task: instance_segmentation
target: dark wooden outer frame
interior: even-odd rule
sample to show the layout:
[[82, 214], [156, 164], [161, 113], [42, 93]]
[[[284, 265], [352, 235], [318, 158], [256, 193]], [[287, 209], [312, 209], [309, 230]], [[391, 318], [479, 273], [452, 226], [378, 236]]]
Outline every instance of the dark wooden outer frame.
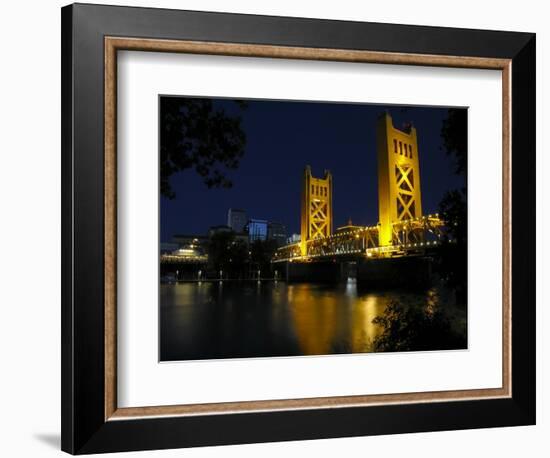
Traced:
[[[535, 38], [534, 34], [211, 13], [77, 4], [62, 8], [62, 430], [62, 449], [71, 453], [85, 453], [331, 437], [534, 424], [535, 420]], [[104, 191], [114, 180], [116, 170], [107, 153], [117, 126], [104, 118], [115, 113], [109, 86], [109, 54], [118, 49], [159, 50], [159, 40], [163, 40], [164, 50], [182, 52], [182, 41], [187, 42], [187, 52], [414, 64], [492, 68], [503, 68], [503, 86], [511, 85], [511, 129], [504, 132], [504, 150], [511, 141], [511, 186], [504, 192], [504, 208], [513, 209], [511, 221], [504, 220], [505, 239], [511, 232], [511, 252], [504, 247], [505, 263], [511, 257], [511, 331], [513, 339], [510, 345], [511, 379], [503, 398], [459, 401], [411, 398], [400, 403], [361, 405], [318, 401], [311, 409], [277, 410], [268, 404], [262, 410], [199, 408], [193, 416], [175, 415], [151, 418], [155, 411], [139, 410], [132, 413], [144, 415], [139, 419], [117, 407], [112, 383], [115, 379], [114, 308], [105, 307], [117, 287], [110, 255], [115, 249], [114, 193]], [[308, 56], [297, 55], [308, 49]]]
[[[106, 36], [105, 41], [105, 68], [104, 165], [105, 173], [104, 191], [105, 213], [104, 227], [105, 293], [105, 420], [112, 420], [151, 416], [165, 416], [244, 412], [361, 406], [379, 404], [425, 402], [473, 399], [502, 398], [511, 396], [511, 370], [510, 354], [511, 344], [510, 313], [511, 309], [510, 246], [509, 242], [510, 234], [510, 81], [511, 63], [509, 59], [427, 55], [395, 53], [383, 53], [374, 51], [315, 48], [233, 43], [116, 37]], [[117, 404], [117, 358], [116, 345], [117, 301], [116, 278], [117, 255], [116, 251], [117, 229], [116, 219], [117, 203], [116, 179], [117, 175], [117, 52], [125, 50], [147, 52], [170, 52], [209, 55], [226, 55], [244, 57], [262, 57], [350, 62], [361, 63], [408, 64], [492, 69], [501, 71], [502, 81], [502, 197], [503, 201], [502, 292], [502, 385], [497, 388], [416, 392], [253, 401], [119, 408]]]

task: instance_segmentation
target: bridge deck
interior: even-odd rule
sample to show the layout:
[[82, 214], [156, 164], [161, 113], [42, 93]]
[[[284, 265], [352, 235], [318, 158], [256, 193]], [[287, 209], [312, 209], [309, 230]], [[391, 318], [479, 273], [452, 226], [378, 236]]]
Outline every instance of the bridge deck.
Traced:
[[379, 246], [379, 226], [368, 226], [355, 228], [338, 232], [328, 237], [312, 239], [307, 241], [304, 248], [300, 242], [287, 245], [278, 249], [272, 262], [301, 261], [308, 261], [326, 258], [343, 257], [366, 257], [371, 258], [414, 255], [439, 245], [445, 236], [443, 222], [437, 214], [395, 222], [392, 227], [393, 231], [392, 244], [387, 246]]

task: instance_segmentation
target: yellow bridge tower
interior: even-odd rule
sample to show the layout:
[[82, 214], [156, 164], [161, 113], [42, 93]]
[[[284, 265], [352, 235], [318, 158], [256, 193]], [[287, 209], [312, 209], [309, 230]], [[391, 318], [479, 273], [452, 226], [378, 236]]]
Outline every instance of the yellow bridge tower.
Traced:
[[301, 208], [301, 236], [300, 249], [302, 257], [307, 255], [307, 243], [311, 240], [328, 237], [332, 234], [333, 217], [332, 208], [332, 176], [330, 172], [326, 170], [323, 178], [317, 178], [312, 176], [310, 166], [307, 166], [304, 172]]
[[393, 225], [398, 222], [420, 218], [422, 213], [418, 149], [416, 129], [411, 126], [407, 132], [394, 128], [391, 116], [385, 112], [378, 120], [377, 131], [378, 181], [379, 207], [379, 246], [391, 245], [393, 238]]

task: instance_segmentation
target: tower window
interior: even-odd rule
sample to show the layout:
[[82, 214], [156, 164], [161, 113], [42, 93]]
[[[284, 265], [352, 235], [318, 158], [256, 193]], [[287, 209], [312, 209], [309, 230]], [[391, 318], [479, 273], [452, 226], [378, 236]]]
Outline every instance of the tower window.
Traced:
[[412, 160], [413, 155], [412, 157], [412, 145], [408, 145], [409, 149], [409, 156]]
[[394, 153], [397, 153], [397, 140], [395, 139], [393, 139]]
[[401, 141], [399, 143], [399, 150], [401, 156], [403, 153], [403, 145]]

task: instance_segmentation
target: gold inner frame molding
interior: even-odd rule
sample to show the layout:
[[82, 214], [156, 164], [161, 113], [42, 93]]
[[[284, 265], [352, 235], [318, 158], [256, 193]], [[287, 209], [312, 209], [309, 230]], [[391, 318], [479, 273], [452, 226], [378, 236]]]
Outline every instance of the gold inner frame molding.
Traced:
[[[490, 58], [395, 53], [354, 50], [332, 49], [170, 40], [112, 37], [104, 37], [104, 208], [105, 225], [104, 234], [105, 352], [104, 409], [106, 421], [127, 420], [147, 417], [203, 415], [283, 410], [330, 408], [392, 404], [488, 399], [511, 397], [511, 222], [511, 60]], [[117, 281], [116, 276], [117, 248], [117, 147], [116, 142], [117, 124], [117, 54], [118, 50], [252, 57], [329, 61], [469, 68], [501, 70], [502, 74], [502, 175], [503, 223], [502, 268], [503, 281], [502, 300], [503, 323], [502, 332], [502, 375], [503, 385], [499, 388], [369, 395], [364, 395], [236, 402], [119, 408], [117, 402]]]

